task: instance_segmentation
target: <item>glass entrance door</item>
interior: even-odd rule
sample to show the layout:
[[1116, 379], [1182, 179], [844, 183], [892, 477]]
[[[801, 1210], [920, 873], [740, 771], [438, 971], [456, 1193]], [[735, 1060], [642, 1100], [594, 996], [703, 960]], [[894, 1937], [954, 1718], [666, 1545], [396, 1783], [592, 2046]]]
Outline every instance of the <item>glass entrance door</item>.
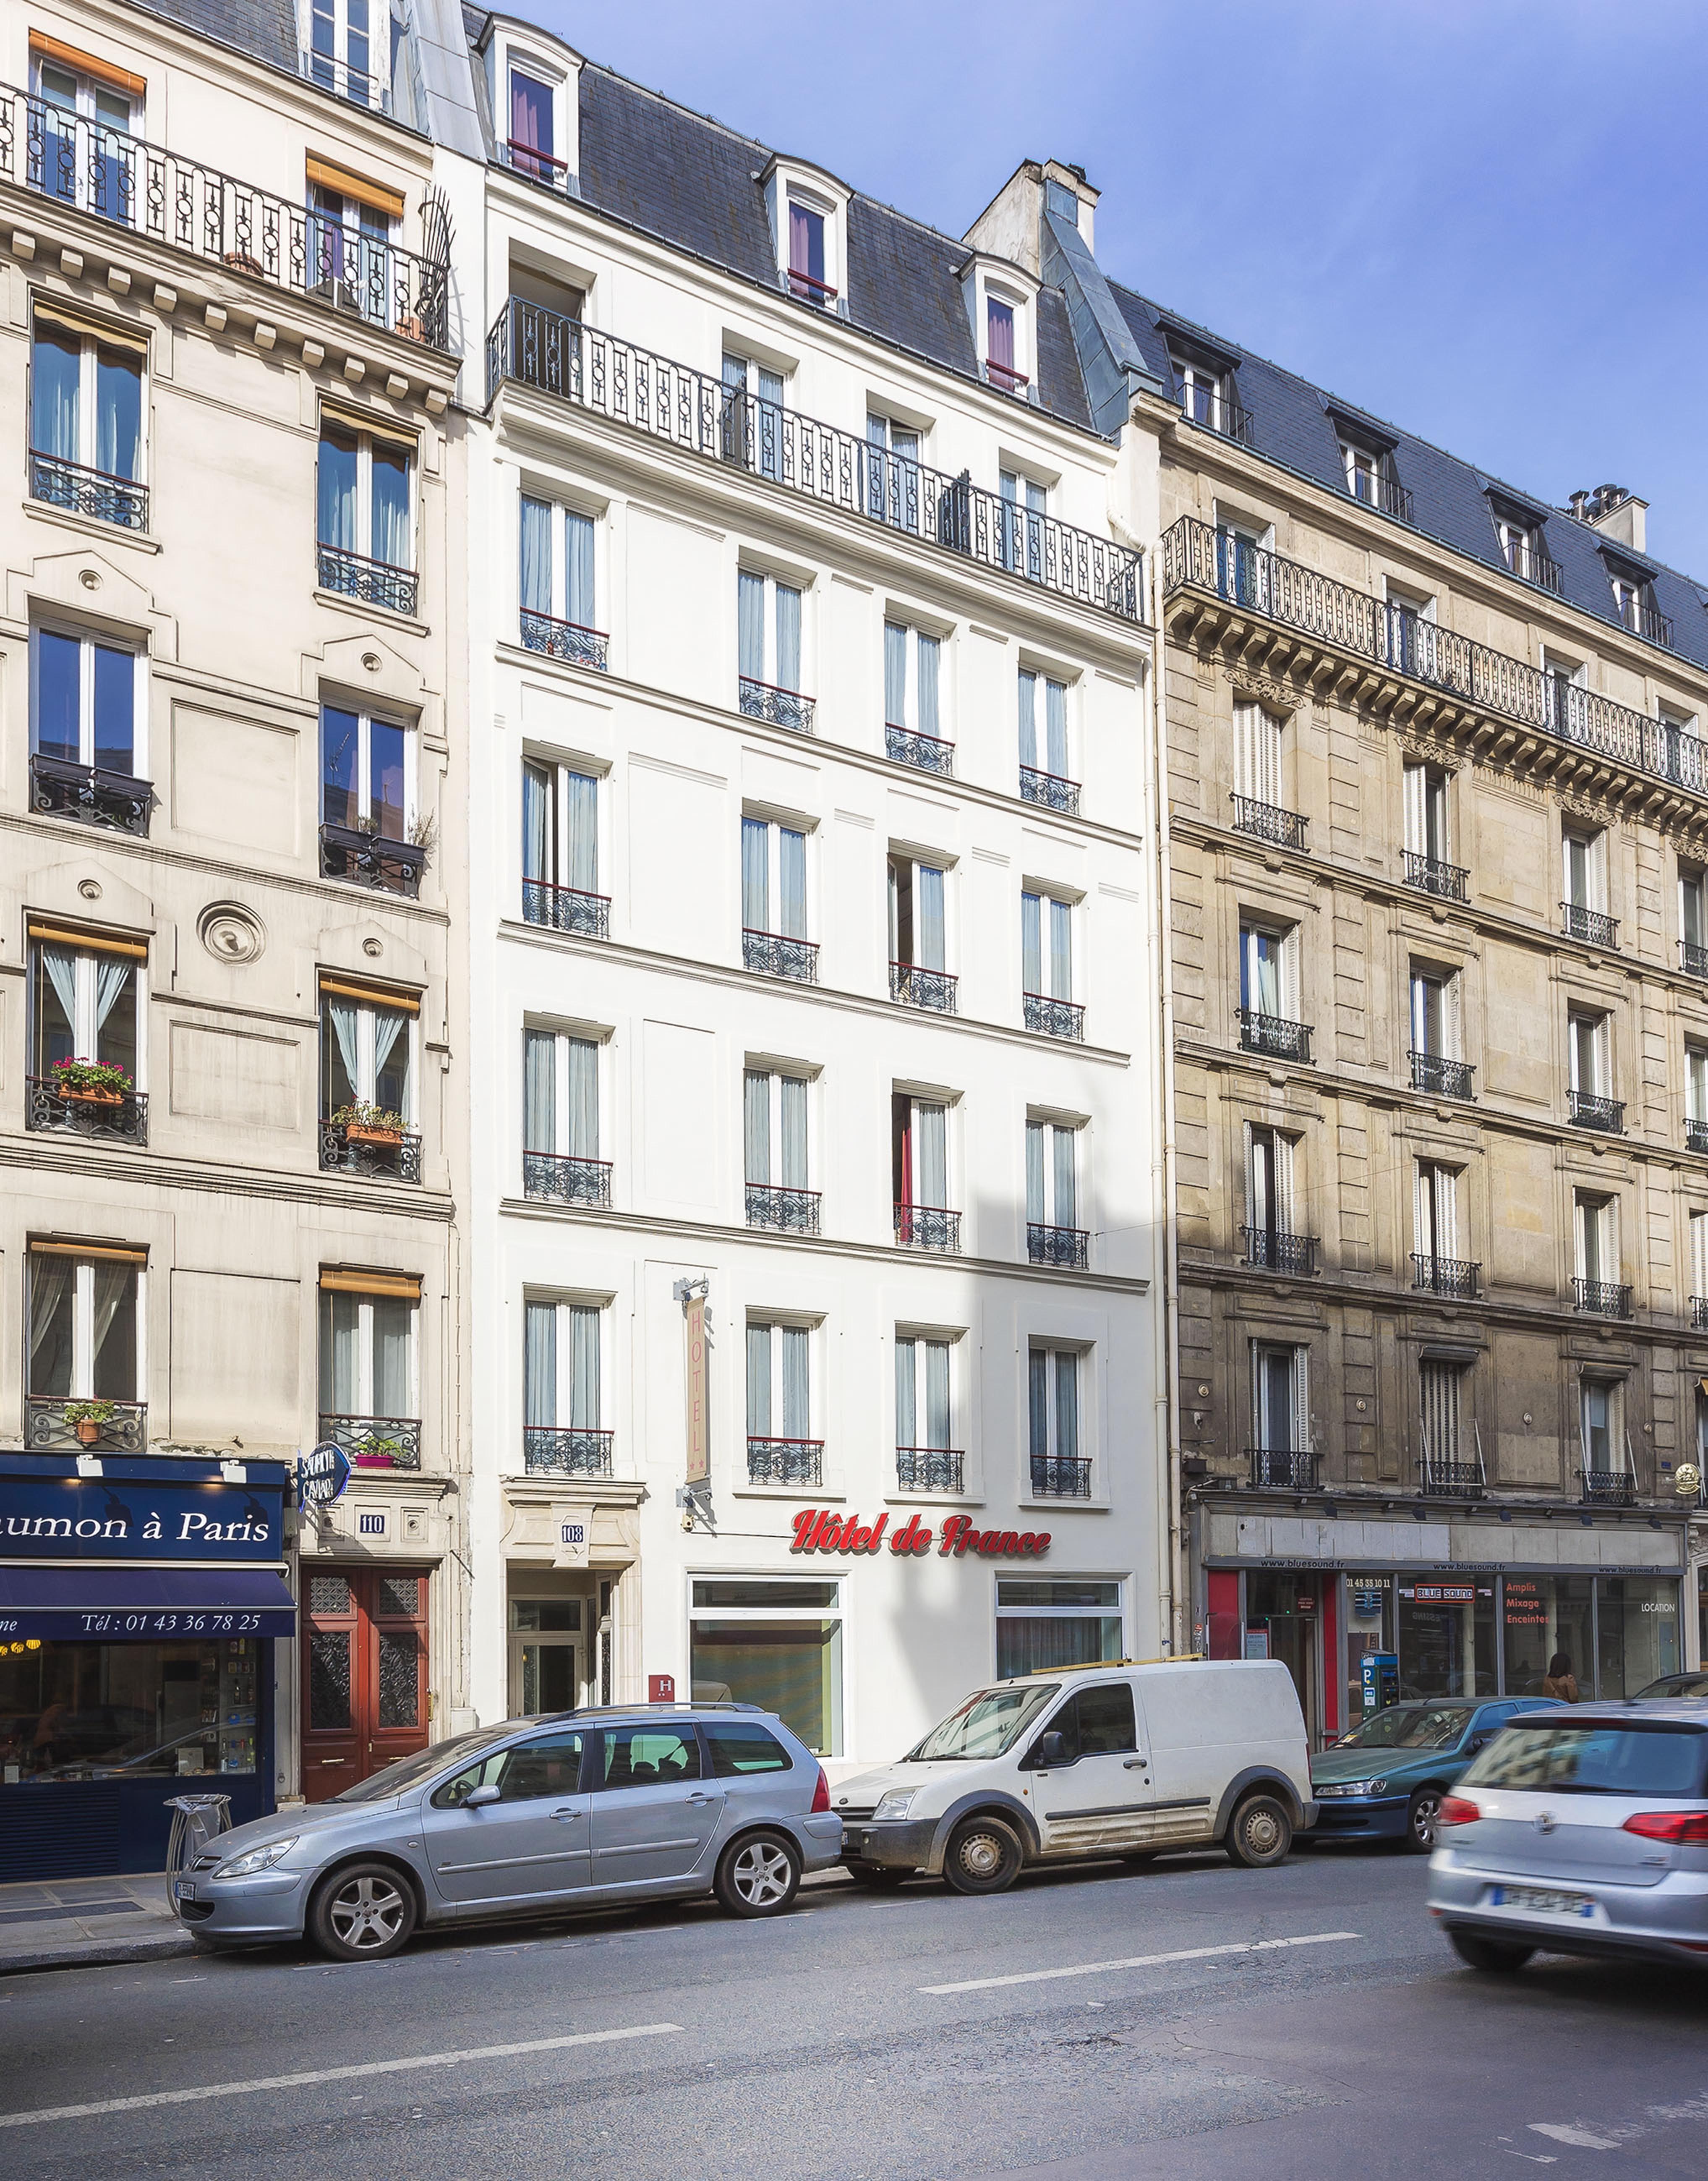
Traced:
[[[1320, 1747], [1320, 1578], [1314, 1573], [1252, 1569], [1247, 1572], [1245, 1625], [1248, 1636], [1267, 1629], [1267, 1656], [1287, 1664], [1298, 1692], [1311, 1748]], [[1247, 1643], [1247, 1656], [1255, 1655], [1253, 1645]]]
[[529, 1717], [572, 1710], [578, 1702], [577, 1641], [574, 1637], [554, 1634], [516, 1634], [511, 1640], [510, 1679], [513, 1714]]

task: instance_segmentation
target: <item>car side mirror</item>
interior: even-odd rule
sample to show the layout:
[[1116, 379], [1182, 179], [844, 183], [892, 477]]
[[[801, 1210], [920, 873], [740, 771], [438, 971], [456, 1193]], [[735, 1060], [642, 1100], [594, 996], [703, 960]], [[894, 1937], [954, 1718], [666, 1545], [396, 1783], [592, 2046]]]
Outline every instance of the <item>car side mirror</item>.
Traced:
[[486, 1807], [497, 1803], [501, 1799], [501, 1790], [496, 1784], [481, 1784], [472, 1788], [464, 1799], [462, 1806], [465, 1809], [473, 1809]]
[[1070, 1753], [1066, 1736], [1059, 1731], [1045, 1731], [1040, 1737], [1037, 1748], [1039, 1764], [1044, 1768], [1070, 1763]]

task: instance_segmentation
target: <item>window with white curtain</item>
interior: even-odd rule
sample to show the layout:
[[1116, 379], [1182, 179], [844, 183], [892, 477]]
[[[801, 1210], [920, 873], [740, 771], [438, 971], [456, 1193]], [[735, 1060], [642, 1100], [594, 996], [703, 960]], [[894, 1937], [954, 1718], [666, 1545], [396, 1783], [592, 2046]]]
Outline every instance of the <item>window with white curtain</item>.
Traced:
[[1679, 930], [1686, 952], [1685, 967], [1695, 974], [1701, 974], [1705, 965], [1704, 958], [1708, 952], [1708, 874], [1699, 867], [1680, 864], [1678, 875]]
[[1019, 759], [1023, 792], [1031, 775], [1072, 787], [1068, 742], [1068, 685], [1045, 674], [1022, 669], [1017, 676]]
[[745, 932], [803, 941], [807, 936], [807, 836], [803, 828], [744, 815], [741, 826], [742, 870], [742, 921]]
[[414, 444], [402, 436], [359, 429], [342, 419], [325, 415], [321, 422], [317, 471], [318, 538], [321, 553], [320, 579], [324, 588], [356, 594], [371, 602], [414, 609], [414, 588], [410, 586], [406, 601], [383, 585], [377, 589], [359, 580], [360, 571], [340, 566], [340, 562], [368, 562], [397, 572], [414, 570], [411, 489]]
[[1569, 1087], [1573, 1092], [1594, 1098], [1606, 1098], [1611, 1096], [1611, 1019], [1606, 1014], [1573, 1011], [1568, 1016], [1568, 1052]]
[[1412, 1045], [1413, 1052], [1431, 1057], [1460, 1058], [1463, 1029], [1459, 974], [1413, 964], [1411, 969], [1410, 986]]
[[1298, 927], [1280, 930], [1252, 921], [1242, 921], [1241, 931], [1241, 1007], [1252, 1013], [1291, 1023], [1298, 1021], [1300, 1010]]
[[[738, 672], [742, 684], [741, 709], [763, 717], [771, 717], [773, 710], [760, 701], [768, 694], [799, 695], [802, 670], [802, 592], [799, 587], [743, 569], [738, 572]], [[784, 706], [779, 712], [780, 724], [802, 724], [794, 715], [795, 707]]]
[[[602, 1402], [602, 1345], [603, 1309], [598, 1304], [529, 1297], [525, 1306], [524, 1400], [529, 1467], [597, 1466], [597, 1458], [608, 1455]], [[598, 1434], [591, 1444], [571, 1438], [566, 1446], [555, 1434]]]
[[1690, 1042], [1685, 1047], [1685, 1102], [1687, 1119], [1694, 1124], [1708, 1125], [1708, 1047]]
[[1568, 906], [1604, 914], [1607, 907], [1606, 833], [1567, 831], [1562, 837], [1562, 881], [1564, 899]]
[[892, 1094], [892, 1184], [896, 1240], [916, 1246], [954, 1251], [959, 1247], [959, 1212], [950, 1208], [949, 1163], [949, 1106], [942, 1101], [895, 1090]]
[[136, 649], [90, 636], [38, 626], [31, 633], [31, 748], [39, 756], [137, 778], [146, 776], [145, 659]]
[[1606, 1477], [1626, 1472], [1628, 1463], [1623, 1425], [1623, 1387], [1619, 1383], [1585, 1377], [1580, 1382], [1580, 1444], [1583, 1470], [1593, 1477]]
[[722, 382], [725, 392], [721, 428], [723, 459], [774, 479], [782, 473], [784, 454], [784, 374], [727, 350], [722, 356]]
[[804, 1325], [750, 1319], [746, 1326], [746, 1405], [750, 1482], [818, 1481], [818, 1447], [814, 1437], [811, 1367], [812, 1330]]
[[816, 1224], [816, 1199], [810, 1188], [808, 1124], [809, 1083], [804, 1075], [770, 1068], [749, 1066], [743, 1074], [743, 1145], [747, 1223], [756, 1226], [792, 1228]]
[[1459, 1210], [1459, 1172], [1437, 1162], [1419, 1160], [1414, 1168], [1414, 1250], [1422, 1264], [1419, 1268], [1420, 1283], [1440, 1267], [1462, 1259]]
[[1405, 849], [1432, 863], [1451, 864], [1452, 859], [1448, 825], [1448, 775], [1439, 766], [1419, 764], [1404, 765], [1402, 776], [1402, 806]]
[[1072, 908], [1069, 902], [1035, 891], [1022, 891], [1022, 991], [1028, 996], [1071, 1002], [1073, 999]]
[[609, 1202], [609, 1166], [601, 1155], [598, 1042], [587, 1036], [530, 1027], [525, 1030], [523, 1142], [525, 1194], [582, 1202]]
[[1026, 1196], [1028, 1224], [1063, 1230], [1077, 1230], [1081, 1223], [1077, 1173], [1079, 1125], [1029, 1117], [1026, 1123]]
[[137, 1089], [141, 1088], [143, 1002], [146, 966], [141, 942], [77, 943], [70, 939], [31, 936], [30, 952], [30, 1074], [38, 1079], [51, 1080], [60, 1063], [80, 1059], [123, 1069]]
[[530, 757], [523, 764], [521, 788], [523, 904], [526, 920], [584, 936], [608, 936], [609, 901], [599, 891], [599, 778], [573, 765]]
[[144, 455], [146, 340], [130, 334], [101, 334], [38, 306], [32, 323], [30, 421], [30, 493], [34, 498], [129, 528], [145, 529], [147, 515]]
[[921, 435], [917, 429], [869, 411], [867, 418], [867, 511], [873, 519], [917, 533], [921, 526]]
[[520, 555], [519, 594], [522, 642], [527, 648], [603, 669], [606, 664], [605, 637], [599, 626], [596, 570], [596, 524], [591, 515], [525, 494], [520, 500]]
[[142, 1397], [144, 1256], [141, 1251], [91, 1248], [85, 1254], [69, 1245], [31, 1242], [29, 1251], [27, 1394], [31, 1400], [105, 1400], [136, 1404]]
[[1285, 802], [1282, 778], [1282, 721], [1254, 701], [1237, 698], [1234, 705], [1234, 792], [1237, 797], [1272, 808], [1282, 808]]
[[946, 970], [946, 870], [944, 865], [894, 853], [889, 858], [889, 907], [890, 958], [893, 964], [915, 967], [939, 973]]
[[320, 1411], [323, 1433], [330, 1419], [363, 1422], [416, 1421], [421, 1416], [416, 1349], [417, 1300], [405, 1293], [388, 1291], [377, 1282], [372, 1291], [357, 1291], [349, 1286], [328, 1287], [322, 1274], [320, 1333]]
[[1279, 1237], [1295, 1234], [1295, 1140], [1282, 1131], [1270, 1127], [1253, 1124], [1248, 1128], [1248, 1223], [1253, 1233], [1271, 1244]]
[[955, 1444], [952, 1367], [955, 1344], [948, 1337], [897, 1328], [895, 1341], [895, 1439], [898, 1483], [902, 1490], [961, 1491], [964, 1482], [961, 1457]]
[[[935, 769], [950, 743], [944, 732], [940, 684], [941, 643], [939, 638], [905, 624], [886, 620], [884, 626], [884, 706], [890, 756], [905, 762], [925, 763], [927, 769]], [[945, 746], [942, 752], [911, 753], [905, 745], [913, 737]]]
[[394, 1114], [405, 1129], [416, 1127], [415, 1033], [419, 1002], [389, 1002], [383, 995], [363, 995], [358, 988], [338, 989], [336, 980], [325, 980], [322, 990], [322, 1119]]
[[1303, 1452], [1309, 1449], [1308, 1347], [1255, 1341], [1252, 1345], [1253, 1419], [1257, 1449], [1264, 1452]]
[[1689, 1215], [1689, 1265], [1690, 1290], [1693, 1306], [1699, 1303], [1708, 1304], [1708, 1211], [1692, 1211]]
[[[134, 224], [142, 200], [138, 189], [147, 179], [138, 173], [141, 148], [135, 140], [143, 128], [142, 86], [32, 52], [33, 86], [39, 102], [40, 147], [32, 147], [30, 185], [63, 202], [75, 204], [109, 221]], [[33, 113], [30, 125], [33, 135], [38, 121]]]
[[1590, 1285], [1618, 1284], [1619, 1264], [1615, 1204], [1612, 1199], [1583, 1190], [1574, 1192], [1574, 1223], [1577, 1278]]
[[1028, 1440], [1031, 1493], [1034, 1496], [1089, 1497], [1091, 1460], [1081, 1451], [1081, 1352], [1077, 1349], [1034, 1342], [1028, 1350]]

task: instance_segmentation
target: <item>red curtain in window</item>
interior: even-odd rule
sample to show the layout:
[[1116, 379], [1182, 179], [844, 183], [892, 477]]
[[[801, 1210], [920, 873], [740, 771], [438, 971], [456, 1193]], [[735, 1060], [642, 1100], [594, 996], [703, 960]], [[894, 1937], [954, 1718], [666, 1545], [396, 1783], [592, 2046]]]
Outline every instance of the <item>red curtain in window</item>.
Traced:
[[1012, 309], [1006, 305], [988, 299], [988, 362], [999, 374], [1014, 376], [1015, 356], [1015, 329]]

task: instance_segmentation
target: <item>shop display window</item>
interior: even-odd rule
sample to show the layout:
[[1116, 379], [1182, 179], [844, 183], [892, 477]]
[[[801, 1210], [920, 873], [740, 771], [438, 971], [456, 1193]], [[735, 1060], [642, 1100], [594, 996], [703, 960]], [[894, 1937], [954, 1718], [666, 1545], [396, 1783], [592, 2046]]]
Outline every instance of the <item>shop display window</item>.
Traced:
[[251, 1637], [206, 1642], [85, 1643], [47, 1640], [0, 1644], [0, 1781], [8, 1785], [109, 1777], [252, 1775], [256, 1770], [259, 1644]]
[[1679, 1632], [1678, 1587], [1675, 1580], [1661, 1578], [1604, 1576], [1599, 1579], [1597, 1604], [1597, 1695], [1603, 1699], [1634, 1696], [1654, 1680], [1679, 1671], [1682, 1665]]
[[997, 1676], [1004, 1680], [1044, 1670], [1056, 1670], [1118, 1660], [1123, 1654], [1121, 1583], [1081, 1579], [1033, 1580], [998, 1578], [996, 1624]]
[[817, 1755], [839, 1755], [842, 1742], [842, 1627], [840, 1581], [743, 1578], [692, 1582], [690, 1632], [690, 1691], [693, 1702], [750, 1702], [777, 1714]]
[[1562, 1576], [1529, 1573], [1504, 1578], [1503, 1633], [1506, 1694], [1516, 1697], [1540, 1697], [1552, 1658], [1563, 1652], [1584, 1696], [1593, 1693], [1593, 1598], [1595, 1578], [1588, 1575]]
[[1493, 1577], [1402, 1578], [1397, 1585], [1397, 1643], [1401, 1699], [1492, 1697], [1498, 1693]]

